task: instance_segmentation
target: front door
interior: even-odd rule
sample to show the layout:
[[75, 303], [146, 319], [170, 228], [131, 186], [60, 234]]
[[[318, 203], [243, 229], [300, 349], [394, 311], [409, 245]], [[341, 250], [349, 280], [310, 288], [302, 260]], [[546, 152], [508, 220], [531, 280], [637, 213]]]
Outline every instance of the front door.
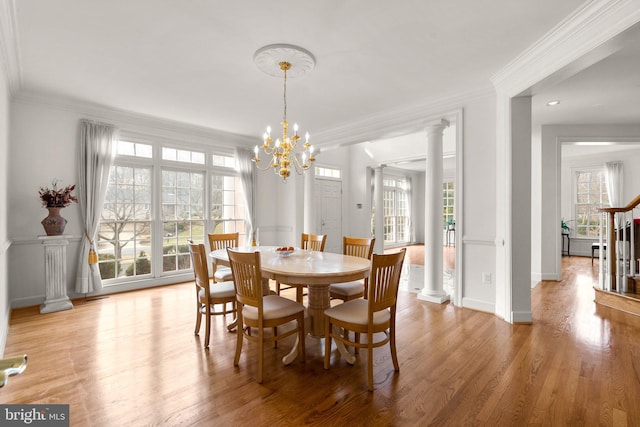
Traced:
[[327, 234], [327, 240], [325, 246], [325, 252], [342, 253], [342, 185], [341, 181], [321, 179], [316, 179], [315, 186], [316, 202], [317, 212], [320, 214], [317, 216], [319, 223], [317, 228], [320, 234]]

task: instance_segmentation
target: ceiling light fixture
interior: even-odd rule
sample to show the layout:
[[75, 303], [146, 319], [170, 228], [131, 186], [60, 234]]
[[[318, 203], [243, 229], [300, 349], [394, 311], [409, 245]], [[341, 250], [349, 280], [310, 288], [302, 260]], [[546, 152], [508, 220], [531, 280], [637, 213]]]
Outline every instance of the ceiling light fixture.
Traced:
[[546, 106], [555, 106], [559, 104], [561, 102], [557, 100], [552, 100], [554, 101], [550, 101], [546, 103]]
[[282, 124], [282, 136], [274, 141], [271, 135], [271, 129], [269, 125], [263, 136], [262, 149], [267, 156], [272, 156], [270, 161], [263, 169], [259, 165], [259, 146], [255, 146], [253, 159], [258, 169], [263, 170], [273, 168], [274, 172], [284, 180], [289, 177], [292, 168], [300, 175], [311, 166], [315, 160], [313, 156], [314, 148], [309, 142], [309, 132], [305, 136], [305, 143], [298, 145], [300, 138], [297, 122], [293, 127], [294, 134], [290, 136], [288, 131], [286, 91], [287, 77], [299, 77], [312, 70], [315, 65], [315, 59], [311, 53], [297, 46], [279, 44], [266, 46], [258, 50], [254, 56], [254, 63], [264, 72], [272, 76], [284, 75], [284, 111]]

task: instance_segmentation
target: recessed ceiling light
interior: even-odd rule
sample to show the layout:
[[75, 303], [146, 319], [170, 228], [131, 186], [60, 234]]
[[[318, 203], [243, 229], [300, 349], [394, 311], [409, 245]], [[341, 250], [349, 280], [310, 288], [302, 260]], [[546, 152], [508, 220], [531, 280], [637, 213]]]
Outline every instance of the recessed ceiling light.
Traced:
[[561, 101], [553, 100], [555, 101], [550, 101], [545, 104], [548, 106], [554, 106], [559, 104], [560, 102]]

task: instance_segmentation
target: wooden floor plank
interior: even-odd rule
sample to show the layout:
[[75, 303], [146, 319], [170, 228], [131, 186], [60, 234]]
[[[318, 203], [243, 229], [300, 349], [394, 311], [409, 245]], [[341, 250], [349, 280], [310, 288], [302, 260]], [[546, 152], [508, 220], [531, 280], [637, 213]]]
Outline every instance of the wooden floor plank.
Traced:
[[598, 271], [590, 266], [590, 258], [564, 257], [562, 281], [540, 283], [532, 292], [533, 325], [510, 325], [491, 314], [456, 307], [451, 304], [437, 305], [418, 301], [414, 293], [400, 292], [397, 335], [400, 373], [394, 373], [388, 347], [374, 350], [375, 392], [367, 392], [366, 370], [367, 354], [361, 351], [354, 366], [349, 365], [332, 350], [330, 370], [323, 370], [322, 341], [307, 337], [307, 362], [283, 366], [281, 360], [293, 343], [293, 336], [282, 341], [277, 349], [265, 348], [265, 381], [257, 385], [257, 349], [252, 343], [245, 343], [239, 367], [232, 366], [236, 335], [225, 330], [231, 318], [214, 317], [210, 350], [202, 349], [204, 326], [200, 336], [194, 336], [194, 285], [190, 283], [121, 294], [90, 302], [74, 301], [74, 310], [40, 315], [36, 306], [12, 311], [5, 355], [28, 353], [29, 367], [0, 390], [0, 403], [69, 403], [72, 426], [202, 425], [378, 425], [640, 425], [640, 318], [594, 304], [593, 286]]

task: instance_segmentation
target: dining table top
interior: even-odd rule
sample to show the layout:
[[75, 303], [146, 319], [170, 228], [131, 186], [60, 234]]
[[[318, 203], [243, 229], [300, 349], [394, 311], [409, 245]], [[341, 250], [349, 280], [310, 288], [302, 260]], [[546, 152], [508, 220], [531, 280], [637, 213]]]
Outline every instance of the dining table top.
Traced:
[[[264, 276], [289, 284], [318, 285], [325, 285], [361, 279], [368, 276], [371, 264], [370, 260], [359, 257], [325, 252], [311, 251], [295, 248], [291, 254], [284, 256], [276, 251], [277, 246], [247, 246], [234, 249], [245, 252], [260, 251], [261, 270]], [[210, 252], [210, 257], [221, 264], [228, 265], [228, 256], [226, 248]]]

